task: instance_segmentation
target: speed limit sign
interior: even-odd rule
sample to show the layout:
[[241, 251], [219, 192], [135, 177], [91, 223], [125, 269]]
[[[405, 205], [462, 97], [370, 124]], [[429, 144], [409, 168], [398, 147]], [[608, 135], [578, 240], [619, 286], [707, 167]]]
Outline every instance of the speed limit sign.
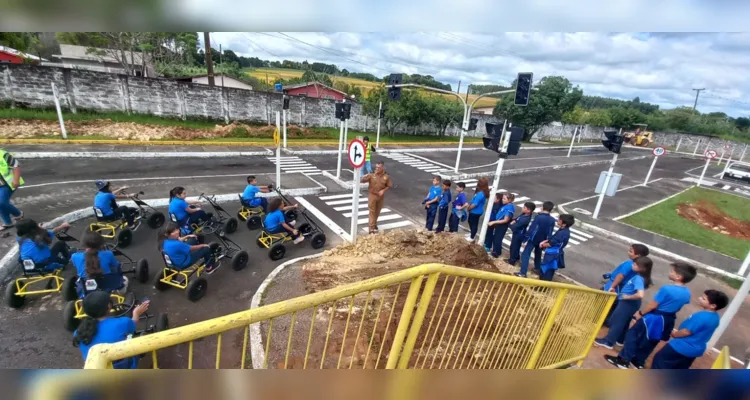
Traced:
[[658, 146], [660, 147], [655, 147], [652, 151], [653, 155], [657, 157], [661, 156], [665, 154], [665, 149], [666, 148]]

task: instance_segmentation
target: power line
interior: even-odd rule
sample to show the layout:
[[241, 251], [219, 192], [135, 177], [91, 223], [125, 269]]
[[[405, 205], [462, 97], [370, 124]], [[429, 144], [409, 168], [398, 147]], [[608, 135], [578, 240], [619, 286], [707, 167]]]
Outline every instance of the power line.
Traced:
[[[336, 56], [357, 64], [387, 72], [391, 72], [390, 71], [371, 65], [349, 58], [341, 55], [330, 49], [323, 47], [311, 44], [304, 41], [283, 33], [281, 32], [277, 32], [281, 35], [285, 36], [288, 40], [292, 40], [306, 45], [320, 50]], [[270, 35], [266, 35], [271, 37], [280, 38], [276, 36]]]
[[269, 54], [274, 57], [281, 58], [281, 57], [271, 52], [262, 46], [256, 43], [245, 33], [243, 33], [243, 34], [250, 43], [260, 48], [265, 52]]

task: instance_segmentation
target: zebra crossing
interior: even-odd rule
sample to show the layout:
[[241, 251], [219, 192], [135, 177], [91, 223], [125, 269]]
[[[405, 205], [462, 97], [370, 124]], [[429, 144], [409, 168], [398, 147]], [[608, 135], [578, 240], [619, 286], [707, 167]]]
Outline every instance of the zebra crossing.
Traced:
[[445, 166], [437, 164], [433, 162], [426, 159], [411, 155], [400, 153], [387, 153], [381, 155], [386, 158], [387, 158], [403, 163], [407, 165], [421, 170], [430, 173], [435, 173], [446, 168]]
[[[345, 218], [351, 218], [353, 211], [353, 193], [341, 194], [320, 196], [319, 199]], [[381, 211], [378, 221], [378, 230], [383, 231], [410, 226], [414, 224], [401, 215], [384, 206]], [[362, 227], [362, 232], [368, 232], [368, 216], [369, 212], [367, 195], [360, 196], [358, 206], [358, 216], [357, 225]]]
[[[719, 182], [711, 180], [704, 179], [700, 186], [706, 186], [718, 188], [728, 191], [733, 191], [746, 196], [750, 196], [750, 191], [745, 186], [731, 185], [726, 184], [723, 182]], [[686, 177], [681, 180], [685, 182], [696, 183], [696, 184], [701, 180], [698, 178], [690, 177]]]
[[[322, 175], [322, 171], [313, 165], [302, 159], [296, 156], [285, 156], [280, 158], [280, 167], [283, 172], [296, 172], [303, 173], [307, 175]], [[276, 157], [267, 157], [268, 160], [276, 166]]]

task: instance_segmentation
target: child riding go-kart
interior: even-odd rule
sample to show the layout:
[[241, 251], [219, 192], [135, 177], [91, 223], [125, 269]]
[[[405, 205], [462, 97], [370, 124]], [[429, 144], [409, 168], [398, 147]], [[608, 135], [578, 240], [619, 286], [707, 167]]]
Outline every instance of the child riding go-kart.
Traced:
[[266, 212], [268, 203], [265, 197], [259, 197], [258, 193], [268, 193], [274, 189], [273, 183], [265, 186], [258, 186], [256, 177], [251, 175], [246, 178], [248, 184], [242, 194], [239, 195], [241, 206], [238, 212], [238, 220], [246, 221], [246, 225], [249, 230], [255, 230], [261, 228], [263, 218]]
[[[170, 192], [169, 216], [171, 221], [177, 224], [182, 230], [184, 234], [213, 234], [220, 231], [229, 234], [234, 233], [238, 226], [238, 220], [230, 215], [224, 208], [220, 206], [213, 195], [206, 195], [202, 192], [197, 200], [187, 200], [187, 191], [182, 187], [175, 187]], [[202, 201], [208, 202], [214, 209], [215, 213], [208, 213], [202, 209], [201, 205]]]
[[[256, 243], [259, 247], [269, 249], [269, 259], [276, 261], [282, 259], [287, 251], [284, 243], [291, 241], [297, 244], [306, 239], [310, 240], [312, 249], [320, 249], [325, 245], [326, 237], [321, 228], [309, 217], [304, 209], [299, 209], [299, 213], [297, 213], [298, 206], [289, 206], [289, 200], [277, 189], [278, 198], [269, 201], [268, 213], [264, 222], [263, 229], [256, 238]], [[301, 215], [303, 222], [299, 224], [299, 215]]]
[[[162, 226], [165, 221], [165, 215], [154, 208], [139, 198], [139, 195], [144, 195], [143, 191], [133, 194], [126, 193], [126, 187], [111, 190], [109, 181], [97, 181], [96, 185], [99, 191], [95, 197], [93, 210], [97, 221], [89, 225], [89, 231], [98, 232], [106, 239], [114, 239], [117, 247], [124, 248], [130, 245], [132, 241], [133, 232], [138, 229], [144, 220], [151, 229], [156, 229]], [[133, 201], [138, 208], [118, 206], [115, 200], [117, 198], [125, 198]]]

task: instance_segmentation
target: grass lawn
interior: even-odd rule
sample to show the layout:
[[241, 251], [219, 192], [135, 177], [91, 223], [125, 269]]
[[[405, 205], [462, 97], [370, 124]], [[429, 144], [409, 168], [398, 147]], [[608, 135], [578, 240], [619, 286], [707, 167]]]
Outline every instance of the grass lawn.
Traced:
[[703, 200], [714, 204], [720, 210], [734, 218], [743, 221], [750, 221], [750, 200], [742, 197], [723, 193], [713, 190], [694, 187], [679, 195], [626, 218], [620, 221], [636, 227], [660, 234], [739, 259], [744, 259], [750, 247], [750, 242], [739, 238], [734, 238], [719, 233], [679, 216], [676, 210], [677, 206], [682, 203], [694, 203], [698, 200]]

